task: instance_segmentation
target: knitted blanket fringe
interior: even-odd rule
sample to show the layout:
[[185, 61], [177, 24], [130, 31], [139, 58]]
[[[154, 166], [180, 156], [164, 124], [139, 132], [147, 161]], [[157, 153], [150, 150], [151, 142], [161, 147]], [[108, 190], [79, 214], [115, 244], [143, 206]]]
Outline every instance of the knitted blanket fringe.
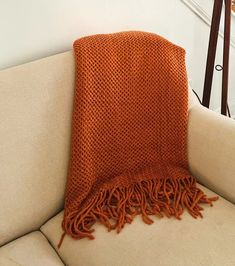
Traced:
[[[187, 178], [181, 179], [168, 178], [144, 180], [140, 181], [125, 187], [121, 187], [117, 186], [109, 189], [101, 189], [98, 194], [94, 197], [92, 199], [86, 207], [80, 211], [71, 212], [64, 220], [62, 224], [63, 229], [74, 239], [80, 239], [86, 237], [90, 239], [94, 239], [92, 226], [98, 221], [106, 227], [108, 231], [115, 230], [119, 233], [126, 223], [130, 224], [136, 215], [141, 215], [143, 221], [147, 224], [152, 224], [154, 221], [148, 216], [155, 215], [161, 218], [161, 217], [165, 216], [169, 218], [172, 216], [181, 221], [181, 216], [185, 208], [186, 208], [191, 216], [195, 218], [203, 216], [201, 212], [204, 209], [198, 204], [205, 203], [213, 206], [212, 202], [218, 200], [217, 196], [208, 198], [201, 189], [196, 187], [196, 180], [192, 175]], [[66, 233], [63, 234], [57, 248], [60, 248]]]

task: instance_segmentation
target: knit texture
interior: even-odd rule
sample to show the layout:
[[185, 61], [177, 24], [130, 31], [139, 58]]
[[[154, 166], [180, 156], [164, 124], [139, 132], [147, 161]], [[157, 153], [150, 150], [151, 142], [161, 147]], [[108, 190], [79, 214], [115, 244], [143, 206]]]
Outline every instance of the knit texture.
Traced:
[[103, 224], [110, 230], [114, 229], [118, 232], [138, 214], [142, 215], [143, 221], [148, 224], [152, 223], [151, 215], [164, 216], [174, 216], [179, 219], [185, 207], [193, 217], [202, 216], [200, 203], [211, 203], [218, 198], [208, 198], [196, 185], [196, 181], [189, 171], [187, 155], [188, 97], [188, 84], [185, 63], [185, 51], [156, 34], [134, 31], [109, 34], [103, 34], [85, 37], [77, 40], [74, 44], [76, 63], [76, 82], [72, 126], [71, 154], [65, 198], [65, 205], [64, 218], [62, 225], [64, 232], [76, 239], [87, 237], [93, 239], [93, 223], [98, 222]]

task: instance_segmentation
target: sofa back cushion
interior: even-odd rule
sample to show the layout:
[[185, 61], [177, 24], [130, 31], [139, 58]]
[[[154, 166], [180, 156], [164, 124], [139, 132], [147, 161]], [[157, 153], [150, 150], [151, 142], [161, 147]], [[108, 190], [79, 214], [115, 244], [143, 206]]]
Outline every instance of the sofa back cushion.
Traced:
[[0, 245], [39, 227], [44, 222], [62, 209], [63, 205], [63, 198], [69, 153], [70, 131], [74, 82], [74, 63], [73, 54], [71, 51], [1, 71], [0, 76], [0, 179]]

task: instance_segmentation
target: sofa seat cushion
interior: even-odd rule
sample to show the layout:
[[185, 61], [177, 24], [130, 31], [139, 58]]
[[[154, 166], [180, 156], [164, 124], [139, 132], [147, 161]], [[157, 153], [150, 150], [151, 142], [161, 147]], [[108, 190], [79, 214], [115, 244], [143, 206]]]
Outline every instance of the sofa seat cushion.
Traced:
[[43, 266], [41, 265], [50, 266], [60, 266], [64, 265], [61, 260], [47, 240], [40, 231], [36, 231], [19, 238], [5, 245], [0, 248], [0, 266], [14, 266], [18, 265], [27, 266]]
[[[204, 218], [193, 219], [185, 210], [180, 221], [173, 218], [168, 219], [166, 218], [161, 219], [155, 218], [155, 223], [148, 225], [142, 222], [140, 217], [136, 217], [131, 225], [126, 225], [123, 231], [119, 234], [113, 231], [108, 233], [106, 228], [102, 225], [98, 224], [94, 225], [95, 229], [94, 235], [96, 240], [83, 239], [81, 240], [74, 240], [70, 237], [66, 236], [60, 249], [57, 251], [67, 266], [105, 266], [109, 265], [116, 266], [151, 266], [155, 265], [166, 266], [190, 266], [194, 265], [207, 266], [209, 265], [218, 266], [224, 265], [229, 266], [235, 265], [235, 206], [231, 203], [221, 198], [211, 207], [205, 205]], [[62, 232], [61, 225], [63, 213], [61, 212], [40, 228], [56, 250]], [[215, 193], [199, 185], [208, 195], [215, 195]]]

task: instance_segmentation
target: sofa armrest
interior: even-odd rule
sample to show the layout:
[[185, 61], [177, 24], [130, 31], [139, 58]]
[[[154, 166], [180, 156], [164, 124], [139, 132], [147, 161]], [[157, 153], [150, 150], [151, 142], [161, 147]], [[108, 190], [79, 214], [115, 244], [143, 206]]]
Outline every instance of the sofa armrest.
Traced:
[[199, 183], [201, 183], [228, 200], [235, 203], [235, 121], [231, 119], [216, 113], [200, 105], [195, 105], [189, 112], [188, 146], [189, 162], [191, 172], [197, 179]]

